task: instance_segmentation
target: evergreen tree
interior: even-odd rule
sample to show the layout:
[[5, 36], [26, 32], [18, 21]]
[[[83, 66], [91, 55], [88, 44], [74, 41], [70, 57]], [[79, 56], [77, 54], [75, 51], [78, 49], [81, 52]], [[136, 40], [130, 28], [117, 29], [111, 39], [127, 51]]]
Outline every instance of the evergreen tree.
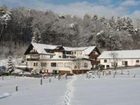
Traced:
[[32, 42], [36, 43], [40, 43], [41, 41], [41, 34], [38, 28], [36, 28], [32, 31], [35, 31], [33, 33]]
[[7, 71], [8, 73], [12, 73], [14, 70], [14, 64], [12, 60], [12, 56], [9, 56], [8, 59], [8, 66]]

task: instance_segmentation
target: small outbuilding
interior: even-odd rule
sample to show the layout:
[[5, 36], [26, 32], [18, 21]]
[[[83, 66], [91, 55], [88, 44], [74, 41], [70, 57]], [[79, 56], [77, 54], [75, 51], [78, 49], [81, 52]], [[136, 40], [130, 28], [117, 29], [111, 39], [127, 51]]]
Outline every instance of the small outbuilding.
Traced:
[[119, 50], [117, 51], [104, 51], [98, 58], [100, 62], [100, 63], [103, 67], [105, 69], [111, 68], [122, 67], [129, 67], [136, 66], [140, 66], [140, 50]]

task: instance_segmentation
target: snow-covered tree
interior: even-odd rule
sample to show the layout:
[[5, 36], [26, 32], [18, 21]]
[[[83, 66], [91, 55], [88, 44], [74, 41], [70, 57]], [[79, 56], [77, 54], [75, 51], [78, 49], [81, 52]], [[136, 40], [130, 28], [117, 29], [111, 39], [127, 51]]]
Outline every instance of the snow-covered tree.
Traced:
[[0, 35], [0, 40], [1, 42], [3, 32], [5, 28], [6, 28], [8, 23], [11, 19], [11, 18], [10, 14], [11, 15], [10, 11], [5, 8], [0, 8], [0, 26], [1, 24], [0, 28], [1, 26]]
[[8, 59], [8, 64], [7, 71], [8, 73], [12, 73], [14, 70], [14, 65], [12, 56], [9, 56]]
[[32, 42], [39, 43], [41, 42], [41, 34], [38, 28], [35, 28], [33, 31], [33, 33]]
[[111, 63], [113, 64], [111, 64], [113, 67], [115, 71], [118, 65], [118, 59], [119, 61], [118, 57], [118, 53], [114, 52], [111, 52], [110, 55], [111, 56], [113, 61]]

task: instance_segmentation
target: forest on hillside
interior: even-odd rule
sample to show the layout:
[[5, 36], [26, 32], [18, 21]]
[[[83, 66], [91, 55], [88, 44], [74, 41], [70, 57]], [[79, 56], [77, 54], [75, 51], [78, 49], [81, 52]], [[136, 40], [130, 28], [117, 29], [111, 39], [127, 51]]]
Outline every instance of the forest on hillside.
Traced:
[[112, 17], [108, 18], [96, 16], [93, 12], [93, 16], [91, 16], [87, 14], [86, 13], [84, 17], [79, 17], [68, 15], [63, 15], [57, 14], [51, 11], [41, 11], [33, 9], [28, 9], [23, 7], [17, 8], [11, 8], [11, 9], [4, 6], [0, 8], [0, 58], [5, 57], [7, 57], [9, 54], [18, 56], [22, 56], [22, 55], [27, 47], [31, 42], [31, 41], [39, 43], [54, 44], [68, 46], [88, 46], [95, 45], [99, 47], [101, 49], [111, 50], [132, 49], [140, 49], [140, 19], [136, 19], [134, 25], [134, 20], [128, 17]]

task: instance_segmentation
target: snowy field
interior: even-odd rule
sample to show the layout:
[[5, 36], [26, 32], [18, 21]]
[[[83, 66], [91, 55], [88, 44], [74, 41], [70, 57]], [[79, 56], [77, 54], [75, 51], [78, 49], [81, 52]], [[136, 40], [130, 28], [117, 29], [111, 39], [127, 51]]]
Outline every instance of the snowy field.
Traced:
[[[50, 82], [50, 78], [43, 79], [42, 85], [40, 85], [40, 78], [20, 77], [4, 77], [4, 81], [2, 77], [0, 77], [0, 105], [140, 105], [140, 68], [137, 68], [133, 69], [123, 70], [123, 75], [121, 75], [121, 71], [117, 71], [117, 73], [115, 77], [114, 76], [114, 72], [111, 72], [111, 75], [109, 75], [101, 73], [100, 76], [96, 74], [98, 73], [88, 75], [89, 78], [87, 78], [87, 75], [81, 75], [69, 77], [66, 80], [64, 77], [59, 80], [57, 78], [51, 77], [51, 81]], [[18, 91], [16, 91], [16, 86], [18, 86]]]

